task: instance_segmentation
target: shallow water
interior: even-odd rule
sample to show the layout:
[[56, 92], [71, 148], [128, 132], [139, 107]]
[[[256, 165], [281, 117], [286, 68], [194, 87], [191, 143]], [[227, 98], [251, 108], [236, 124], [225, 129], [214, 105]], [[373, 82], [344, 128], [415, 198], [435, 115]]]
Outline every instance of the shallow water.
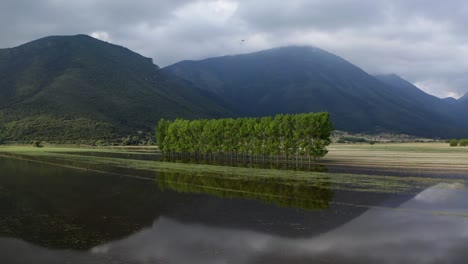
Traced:
[[439, 183], [417, 193], [405, 194], [378, 193], [334, 190], [332, 184], [323, 183], [319, 186], [292, 186], [272, 180], [256, 182], [224, 179], [219, 177], [195, 177], [185, 174], [144, 172], [147, 179], [127, 177], [141, 172], [126, 172], [120, 176], [115, 168], [106, 168], [111, 174], [68, 168], [30, 161], [0, 157], [0, 263], [238, 263], [452, 263], [464, 263], [468, 261], [466, 247], [468, 240], [468, 193], [464, 185], [459, 183]]
[[286, 163], [281, 161], [277, 163], [274, 159], [272, 162], [264, 161], [260, 157], [257, 162], [249, 162], [248, 158], [235, 160], [218, 158], [217, 160], [195, 160], [165, 157], [158, 152], [131, 153], [117, 152], [81, 151], [78, 152], [66, 152], [66, 154], [113, 158], [119, 158], [150, 161], [152, 160], [156, 161], [171, 160], [176, 162], [191, 163], [197, 163], [228, 166], [254, 168], [279, 169], [283, 169], [318, 172], [341, 173], [345, 173], [371, 175], [414, 177], [420, 177], [435, 178], [442, 177], [452, 179], [465, 179], [466, 173], [462, 171], [452, 171], [448, 172], [439, 170], [424, 168], [386, 167], [372, 166], [354, 166], [337, 164], [331, 161], [324, 161], [310, 162], [306, 159], [297, 163], [293, 161]]

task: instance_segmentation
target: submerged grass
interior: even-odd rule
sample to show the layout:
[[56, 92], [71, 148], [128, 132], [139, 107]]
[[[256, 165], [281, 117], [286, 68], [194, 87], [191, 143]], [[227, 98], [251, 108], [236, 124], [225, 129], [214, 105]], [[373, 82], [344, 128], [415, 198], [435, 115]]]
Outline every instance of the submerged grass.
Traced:
[[[274, 181], [289, 185], [312, 186], [321, 187], [325, 185], [329, 186], [333, 189], [349, 190], [367, 192], [401, 193], [416, 192], [441, 182], [451, 183], [456, 182], [465, 183], [464, 179], [427, 178], [423, 177], [406, 177], [384, 176], [338, 173], [326, 173], [285, 170], [233, 167], [199, 164], [176, 163], [129, 159], [110, 157], [100, 157], [75, 154], [79, 152], [133, 153], [133, 150], [111, 149], [77, 148], [69, 147], [65, 148], [57, 147], [38, 148], [21, 146], [2, 146], [0, 150], [0, 154], [11, 157], [50, 163], [70, 167], [83, 168], [106, 172], [111, 167], [115, 169], [129, 169], [141, 171], [164, 172], [174, 172], [193, 175], [200, 177], [209, 175], [229, 179]], [[347, 148], [355, 147], [348, 144]], [[358, 151], [363, 148], [359, 146]], [[335, 155], [340, 154], [335, 151]], [[137, 175], [133, 176], [142, 177]]]

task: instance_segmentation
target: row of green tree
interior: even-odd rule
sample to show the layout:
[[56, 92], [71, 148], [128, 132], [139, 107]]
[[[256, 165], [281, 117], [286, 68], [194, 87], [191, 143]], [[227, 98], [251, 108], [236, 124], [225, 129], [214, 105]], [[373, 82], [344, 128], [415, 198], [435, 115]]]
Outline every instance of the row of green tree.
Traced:
[[468, 139], [459, 139], [461, 140], [455, 139], [451, 139], [450, 142], [449, 141], [451, 147], [461, 146], [466, 147], [464, 146], [468, 146]]
[[204, 120], [190, 120], [178, 119], [171, 121], [161, 119], [156, 128], [156, 138], [159, 148], [164, 152], [172, 152], [198, 154], [206, 155], [207, 154], [224, 153], [254, 155], [273, 156], [285, 155], [286, 157], [291, 156], [311, 157], [315, 159], [326, 155], [327, 151], [326, 146], [330, 144], [330, 137], [333, 127], [328, 113], [319, 113], [295, 114], [279, 114], [274, 117], [248, 118], [241, 118], [235, 119], [231, 118]]

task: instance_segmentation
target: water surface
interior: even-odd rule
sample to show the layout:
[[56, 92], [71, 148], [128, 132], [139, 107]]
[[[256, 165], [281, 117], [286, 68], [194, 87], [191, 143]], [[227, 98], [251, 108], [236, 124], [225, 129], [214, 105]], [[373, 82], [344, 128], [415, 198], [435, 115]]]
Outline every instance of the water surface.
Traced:
[[[9, 158], [0, 158], [0, 263], [263, 263], [464, 263], [468, 261], [466, 247], [468, 240], [468, 192], [463, 184], [442, 182], [426, 189], [404, 194], [361, 192], [334, 189], [333, 184], [323, 183], [319, 186], [293, 186], [272, 180], [264, 181], [231, 180], [218, 177], [194, 177], [188, 174], [127, 171], [120, 173], [116, 168], [107, 168], [110, 174]], [[140, 173], [145, 175], [141, 178], [133, 178]]]

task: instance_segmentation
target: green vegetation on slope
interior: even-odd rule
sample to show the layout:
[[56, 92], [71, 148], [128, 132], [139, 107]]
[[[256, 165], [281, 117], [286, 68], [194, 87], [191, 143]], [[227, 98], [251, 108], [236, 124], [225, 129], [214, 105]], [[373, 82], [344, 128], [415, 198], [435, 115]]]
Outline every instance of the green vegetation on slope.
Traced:
[[338, 141], [336, 142], [341, 143], [349, 143], [347, 142], [354, 143], [363, 143], [368, 141], [364, 138], [357, 137], [353, 137], [347, 136], [349, 137], [340, 137]]
[[64, 143], [86, 141], [91, 142], [98, 139], [111, 140], [118, 137], [117, 128], [108, 123], [107, 123], [85, 118], [77, 118], [72, 120], [68, 120], [64, 118], [59, 118], [52, 116], [40, 115], [42, 116], [26, 117], [19, 120], [6, 123], [0, 130], [1, 136], [2, 134], [5, 141], [14, 141], [20, 139], [25, 142], [37, 140], [41, 140], [49, 142], [59, 142]]
[[152, 132], [154, 124], [161, 118], [208, 118], [230, 115], [210, 94], [193, 87], [185, 81], [162, 72], [151, 60], [122, 47], [97, 40], [85, 35], [48, 37], [13, 48], [0, 50], [0, 138], [13, 141], [45, 140], [53, 142], [107, 140], [121, 138], [138, 131]]

